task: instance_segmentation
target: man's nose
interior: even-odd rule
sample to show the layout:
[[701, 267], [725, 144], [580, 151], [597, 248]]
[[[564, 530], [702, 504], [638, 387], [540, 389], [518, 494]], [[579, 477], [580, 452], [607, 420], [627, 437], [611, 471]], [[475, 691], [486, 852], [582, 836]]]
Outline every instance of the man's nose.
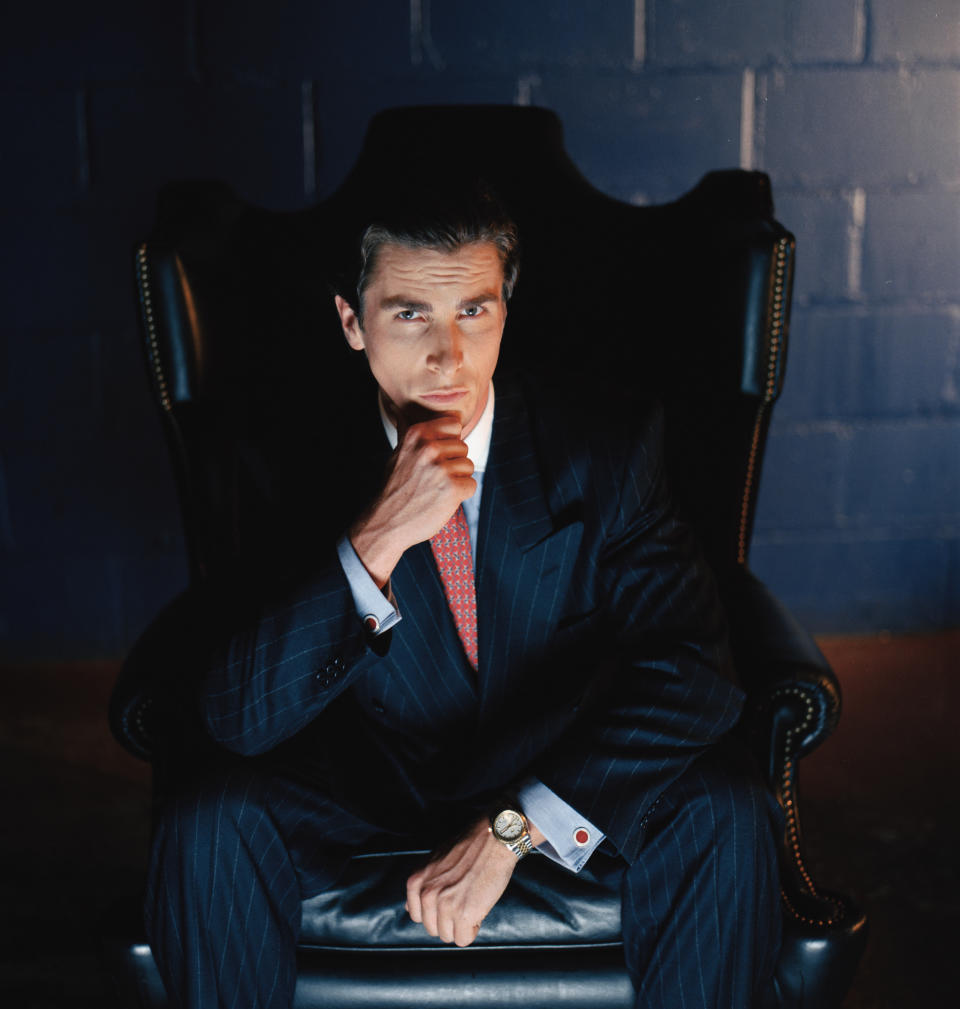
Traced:
[[448, 324], [436, 325], [435, 330], [435, 338], [428, 359], [428, 366], [443, 373], [448, 374], [456, 372], [463, 363], [463, 339], [458, 325], [455, 321]]

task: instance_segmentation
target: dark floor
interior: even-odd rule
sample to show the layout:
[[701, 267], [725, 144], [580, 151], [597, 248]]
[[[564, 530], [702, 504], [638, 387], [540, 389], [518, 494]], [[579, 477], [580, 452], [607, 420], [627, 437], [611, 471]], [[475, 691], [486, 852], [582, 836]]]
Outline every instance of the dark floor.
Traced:
[[[957, 864], [960, 857], [960, 718], [960, 630], [934, 636], [828, 640], [820, 642], [842, 681], [846, 706], [838, 733], [802, 765], [805, 823], [812, 864], [821, 884], [853, 893], [868, 908], [872, 939], [845, 1009], [952, 1009], [959, 1004], [956, 942], [960, 911]], [[0, 930], [0, 1005], [5, 1009], [99, 1009], [105, 1003], [92, 947], [97, 916], [115, 897], [136, 892], [141, 880], [147, 842], [148, 776], [146, 767], [124, 753], [110, 738], [105, 721], [106, 700], [115, 674], [114, 665], [89, 665], [53, 668], [0, 669], [6, 697], [0, 709], [0, 758], [4, 763], [0, 802], [8, 811], [0, 837], [0, 898], [4, 912]]]

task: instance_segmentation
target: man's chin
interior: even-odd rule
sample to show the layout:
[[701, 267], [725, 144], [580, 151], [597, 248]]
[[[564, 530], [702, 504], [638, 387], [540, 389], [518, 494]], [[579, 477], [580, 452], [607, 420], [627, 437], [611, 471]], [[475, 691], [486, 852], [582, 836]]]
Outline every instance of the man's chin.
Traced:
[[441, 416], [456, 416], [462, 425], [464, 421], [464, 411], [455, 404], [449, 406], [438, 404], [426, 404], [418, 402], [411, 402], [403, 407], [403, 416], [408, 426]]

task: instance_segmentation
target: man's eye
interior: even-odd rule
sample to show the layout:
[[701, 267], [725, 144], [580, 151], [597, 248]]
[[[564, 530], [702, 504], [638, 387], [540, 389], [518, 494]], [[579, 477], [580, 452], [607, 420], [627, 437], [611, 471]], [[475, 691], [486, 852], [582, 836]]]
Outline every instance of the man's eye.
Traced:
[[472, 318], [479, 316], [483, 312], [482, 306], [476, 305], [470, 306], [463, 309], [463, 315]]
[[400, 319], [404, 321], [411, 321], [417, 318], [419, 313], [415, 310], [411, 309], [400, 310], [397, 316]]

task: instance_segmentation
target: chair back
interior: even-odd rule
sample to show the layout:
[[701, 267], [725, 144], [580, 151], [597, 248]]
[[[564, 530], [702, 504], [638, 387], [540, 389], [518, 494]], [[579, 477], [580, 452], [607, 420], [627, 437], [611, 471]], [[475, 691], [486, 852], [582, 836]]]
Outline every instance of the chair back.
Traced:
[[[693, 524], [718, 574], [746, 564], [767, 424], [783, 380], [795, 239], [774, 220], [769, 181], [763, 173], [732, 170], [709, 173], [690, 193], [664, 206], [635, 206], [604, 196], [581, 177], [564, 150], [559, 120], [546, 109], [506, 107], [437, 107], [390, 110], [373, 118], [357, 165], [337, 192], [316, 207], [289, 214], [251, 208], [219, 182], [175, 182], [160, 194], [155, 232], [137, 250], [136, 263], [146, 354], [178, 481], [193, 580], [225, 572], [257, 549], [266, 529], [265, 488], [316, 447], [316, 430], [339, 432], [370, 388], [363, 361], [347, 350], [332, 303], [329, 279], [371, 201], [401, 178], [483, 177], [495, 188], [520, 227], [522, 254], [520, 278], [509, 311], [500, 367], [568, 373], [610, 396], [659, 397], [665, 406], [668, 475], [679, 510]], [[312, 484], [292, 483], [288, 491], [318, 508], [336, 508], [321, 476]]]

